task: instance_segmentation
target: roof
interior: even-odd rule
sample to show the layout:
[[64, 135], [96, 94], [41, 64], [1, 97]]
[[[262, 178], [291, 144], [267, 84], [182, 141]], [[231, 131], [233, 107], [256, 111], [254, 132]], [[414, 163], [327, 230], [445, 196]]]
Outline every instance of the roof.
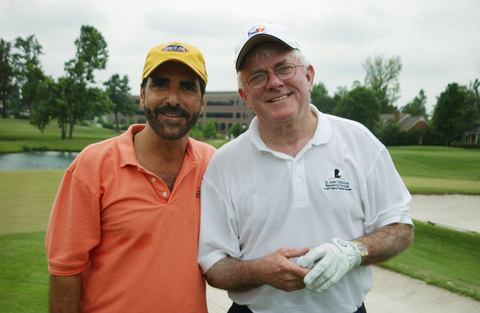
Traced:
[[[411, 116], [410, 114], [402, 113], [398, 113], [398, 119], [396, 123], [400, 125], [400, 129], [403, 131], [407, 131], [411, 129], [416, 125], [419, 123], [423, 123], [427, 125], [428, 126], [429, 125], [424, 116]], [[381, 122], [384, 124], [390, 120], [394, 120], [395, 118], [395, 114], [381, 114], [380, 117]]]

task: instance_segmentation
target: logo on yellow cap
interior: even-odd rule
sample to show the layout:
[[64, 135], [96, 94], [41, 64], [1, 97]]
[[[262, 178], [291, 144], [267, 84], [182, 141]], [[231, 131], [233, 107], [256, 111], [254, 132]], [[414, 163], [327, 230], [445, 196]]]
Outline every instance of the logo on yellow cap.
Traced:
[[168, 45], [161, 50], [164, 52], [188, 52], [188, 49], [183, 46], [179, 45]]

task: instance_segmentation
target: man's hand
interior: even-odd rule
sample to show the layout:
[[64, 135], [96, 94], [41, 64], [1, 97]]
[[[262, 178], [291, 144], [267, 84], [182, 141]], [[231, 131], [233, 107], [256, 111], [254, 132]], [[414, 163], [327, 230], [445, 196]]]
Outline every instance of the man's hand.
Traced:
[[305, 288], [304, 278], [310, 270], [302, 268], [288, 259], [294, 258], [305, 254], [308, 250], [308, 248], [298, 249], [293, 249], [281, 248], [275, 252], [264, 257], [262, 263], [266, 268], [262, 270], [263, 274], [264, 274], [262, 278], [266, 283], [278, 289], [286, 291], [293, 291]]
[[331, 287], [337, 282], [349, 271], [355, 266], [361, 265], [361, 255], [356, 250], [353, 243], [336, 238], [332, 238], [333, 244], [327, 243], [313, 249], [304, 256], [298, 259], [297, 262], [302, 267], [309, 267], [312, 263], [316, 263], [311, 271], [305, 276], [304, 281], [307, 289], [312, 289], [317, 288], [317, 293], [323, 293]]
[[205, 274], [206, 279], [211, 286], [222, 289], [239, 292], [243, 292], [257, 288], [266, 284], [285, 291], [292, 291], [305, 288], [304, 278], [310, 270], [301, 267], [288, 259], [301, 256], [308, 252], [308, 248], [296, 248], [294, 249], [282, 248], [262, 258], [249, 261], [242, 261], [231, 257], [227, 257], [220, 260], [211, 267]]

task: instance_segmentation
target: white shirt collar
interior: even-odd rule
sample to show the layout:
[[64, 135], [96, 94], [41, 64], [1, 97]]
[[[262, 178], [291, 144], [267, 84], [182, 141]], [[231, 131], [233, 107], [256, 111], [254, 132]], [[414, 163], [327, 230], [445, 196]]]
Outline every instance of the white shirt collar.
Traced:
[[[319, 145], [328, 143], [331, 137], [332, 131], [330, 122], [325, 114], [319, 111], [314, 105], [310, 104], [311, 109], [317, 116], [317, 125], [316, 130], [312, 138], [305, 146]], [[259, 153], [263, 152], [269, 152], [279, 157], [284, 156], [284, 154], [276, 152], [271, 149], [262, 141], [259, 130], [259, 122], [257, 117], [254, 117], [250, 125], [249, 130], [249, 134], [253, 144], [257, 149]]]

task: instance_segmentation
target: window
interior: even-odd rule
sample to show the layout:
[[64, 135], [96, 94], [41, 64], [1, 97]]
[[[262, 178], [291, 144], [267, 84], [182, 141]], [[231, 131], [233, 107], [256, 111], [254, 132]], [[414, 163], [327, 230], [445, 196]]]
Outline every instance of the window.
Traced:
[[207, 112], [206, 115], [207, 118], [233, 118], [233, 113], [223, 112]]

